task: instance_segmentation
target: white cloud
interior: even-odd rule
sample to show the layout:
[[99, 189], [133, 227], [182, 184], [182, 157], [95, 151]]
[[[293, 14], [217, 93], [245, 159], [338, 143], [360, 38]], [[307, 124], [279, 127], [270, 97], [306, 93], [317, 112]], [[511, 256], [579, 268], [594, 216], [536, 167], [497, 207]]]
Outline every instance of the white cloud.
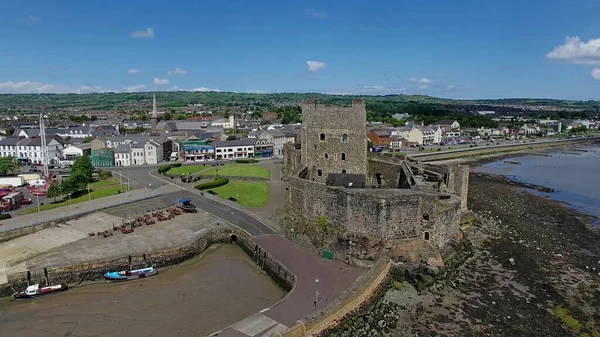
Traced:
[[594, 68], [591, 73], [591, 76], [596, 80], [600, 80], [600, 68]]
[[156, 86], [164, 85], [168, 85], [169, 84], [169, 80], [168, 79], [164, 79], [154, 78], [153, 80], [153, 84]]
[[191, 91], [198, 92], [211, 92], [211, 91], [215, 92], [219, 92], [222, 90], [210, 88], [204, 87], [199, 87], [191, 90]]
[[140, 70], [138, 69], [129, 69], [128, 72], [128, 74], [132, 75], [136, 75], [140, 73]]
[[326, 63], [317, 61], [312, 61], [308, 60], [310, 61], [306, 61], [306, 63], [308, 67], [308, 71], [310, 72], [314, 72], [324, 68], [325, 66], [326, 68]]
[[409, 81], [419, 84], [417, 88], [422, 90], [426, 89], [430, 88], [429, 87], [433, 82], [433, 80], [426, 78], [422, 77], [424, 78], [410, 78]]
[[0, 82], [0, 94], [37, 93], [77, 93], [108, 92], [115, 92], [115, 90], [111, 90], [100, 86], [73, 86], [57, 84], [51, 84], [32, 81], [28, 81], [16, 82], [11, 81], [7, 82]]
[[148, 28], [144, 31], [135, 31], [130, 34], [130, 37], [133, 38], [153, 38], [155, 35], [154, 31], [152, 28]]
[[587, 42], [582, 41], [579, 37], [567, 37], [565, 44], [556, 47], [545, 56], [548, 58], [578, 64], [585, 64], [600, 65], [600, 39], [591, 39]]
[[37, 21], [38, 19], [37, 17], [33, 15], [29, 15], [28, 17], [30, 21]]
[[186, 70], [182, 69], [178, 67], [173, 70], [169, 70], [168, 73], [168, 75], [185, 75], [189, 72]]
[[126, 92], [140, 92], [145, 90], [146, 86], [141, 84], [137, 85], [136, 85], [122, 88], [121, 91]]

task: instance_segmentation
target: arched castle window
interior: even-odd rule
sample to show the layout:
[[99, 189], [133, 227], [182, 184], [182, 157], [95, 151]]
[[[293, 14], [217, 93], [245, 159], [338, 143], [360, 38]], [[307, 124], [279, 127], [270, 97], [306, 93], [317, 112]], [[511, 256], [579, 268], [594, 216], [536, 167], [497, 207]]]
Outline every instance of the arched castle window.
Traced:
[[348, 143], [348, 134], [343, 134], [343, 135], [342, 139], [343, 143]]
[[317, 173], [319, 177], [322, 176], [322, 170], [319, 169], [317, 172]]
[[326, 134], [322, 133], [320, 135], [320, 139], [321, 141], [325, 141], [326, 140], [325, 135]]
[[325, 159], [328, 159], [328, 155], [326, 152], [324, 155]]
[[345, 174], [346, 172], [346, 170], [342, 170], [342, 173]]
[[346, 155], [347, 154], [343, 153], [341, 155], [341, 160], [346, 160]]
[[429, 241], [430, 239], [430, 233], [426, 231], [425, 233], [424, 231], [424, 236], [423, 236], [425, 241]]
[[424, 213], [423, 216], [423, 220], [428, 221], [429, 221], [429, 215], [428, 213]]

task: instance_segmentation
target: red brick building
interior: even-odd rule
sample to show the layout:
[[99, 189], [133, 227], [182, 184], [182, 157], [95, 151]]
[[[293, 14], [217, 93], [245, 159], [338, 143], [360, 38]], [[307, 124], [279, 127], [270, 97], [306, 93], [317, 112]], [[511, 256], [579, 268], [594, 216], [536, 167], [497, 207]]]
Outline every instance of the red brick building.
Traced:
[[389, 131], [383, 130], [372, 130], [374, 131], [369, 131], [367, 135], [368, 138], [371, 142], [373, 146], [382, 146], [388, 148], [390, 147], [391, 141], [391, 135]]

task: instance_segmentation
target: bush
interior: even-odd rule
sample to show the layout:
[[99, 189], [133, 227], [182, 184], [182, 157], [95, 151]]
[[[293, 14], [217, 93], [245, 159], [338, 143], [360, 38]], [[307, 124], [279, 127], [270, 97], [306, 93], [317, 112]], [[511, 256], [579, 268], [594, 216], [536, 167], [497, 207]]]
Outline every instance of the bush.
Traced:
[[216, 195], [216, 192], [212, 191], [213, 190], [209, 190], [206, 192], [212, 195]]
[[161, 165], [163, 166], [159, 166], [158, 171], [159, 174], [163, 174], [170, 170], [171, 169], [171, 165]]
[[228, 197], [230, 198], [226, 198], [231, 201], [235, 202], [239, 201], [237, 199], [233, 197]]
[[247, 159], [236, 159], [235, 162], [238, 163], [242, 164], [255, 163], [257, 162], [257, 160], [253, 158], [249, 158]]
[[100, 169], [99, 176], [101, 180], [107, 180], [111, 178], [113, 176], [111, 171], [101, 170]]
[[174, 163], [170, 165], [172, 167], [170, 168], [181, 167], [182, 165], [182, 163]]
[[11, 214], [5, 213], [1, 214], [0, 215], [0, 220], [8, 219], [12, 218]]
[[[222, 186], [228, 183], [230, 179], [226, 178], [218, 177], [220, 178], [215, 178], [213, 181], [196, 185], [195, 188], [199, 190], [205, 190], [214, 188]], [[209, 193], [212, 191], [208, 191]]]

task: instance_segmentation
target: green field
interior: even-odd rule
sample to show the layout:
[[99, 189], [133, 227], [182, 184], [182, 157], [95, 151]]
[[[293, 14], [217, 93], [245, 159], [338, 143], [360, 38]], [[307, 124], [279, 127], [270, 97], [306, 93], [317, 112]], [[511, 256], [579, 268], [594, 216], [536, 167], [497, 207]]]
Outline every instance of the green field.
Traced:
[[255, 208], [264, 206], [268, 201], [268, 186], [266, 183], [260, 182], [240, 180], [231, 180], [227, 185], [212, 189], [219, 197], [226, 199], [230, 197], [236, 198], [240, 204], [249, 207], [255, 207]]
[[208, 175], [216, 175], [230, 177], [256, 177], [260, 178], [269, 179], [270, 177], [270, 171], [262, 167], [249, 164], [234, 164], [230, 165], [222, 166], [212, 168], [207, 171], [203, 172], [203, 174]]
[[171, 168], [167, 173], [168, 174], [182, 175], [187, 174], [193, 174], [203, 169], [207, 169], [211, 166], [193, 165], [186, 165], [188, 166], [183, 166]]
[[[117, 194], [120, 189], [121, 193], [126, 191], [126, 185], [120, 186], [117, 180], [107, 180], [105, 181], [100, 181], [90, 184], [91, 195], [91, 199], [96, 199]], [[57, 198], [57, 202], [48, 203], [40, 206], [40, 211], [42, 211], [70, 205], [69, 197], [64, 197], [62, 198]], [[89, 197], [87, 191], [82, 191], [81, 195], [71, 199], [72, 204], [88, 201]], [[37, 212], [37, 206], [22, 213], [24, 214], [29, 214]]]

